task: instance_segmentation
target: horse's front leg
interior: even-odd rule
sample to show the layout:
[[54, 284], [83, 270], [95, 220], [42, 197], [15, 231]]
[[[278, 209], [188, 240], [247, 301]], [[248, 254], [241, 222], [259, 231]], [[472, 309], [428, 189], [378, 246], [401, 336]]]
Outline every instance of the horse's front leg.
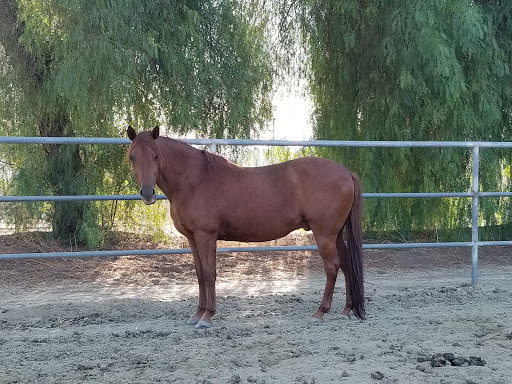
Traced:
[[190, 241], [194, 256], [194, 258], [199, 285], [199, 300], [198, 307], [196, 311], [189, 321], [189, 324], [195, 324], [195, 328], [209, 328], [212, 324], [212, 318], [216, 311], [216, 293], [215, 289], [216, 277], [216, 236], [208, 233], [199, 233], [194, 235], [193, 241]]
[[203, 314], [206, 310], [206, 293], [205, 280], [203, 274], [201, 263], [201, 260], [199, 256], [199, 252], [195, 241], [192, 237], [188, 239], [193, 254], [195, 270], [198, 281], [199, 291], [198, 306], [194, 314], [190, 318], [187, 322], [188, 325], [196, 325], [200, 321]]

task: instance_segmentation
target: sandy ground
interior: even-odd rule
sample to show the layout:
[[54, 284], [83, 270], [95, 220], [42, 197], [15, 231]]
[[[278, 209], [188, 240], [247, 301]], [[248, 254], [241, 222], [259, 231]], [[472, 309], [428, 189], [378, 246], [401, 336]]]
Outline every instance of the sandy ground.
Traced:
[[[418, 268], [401, 267], [399, 260], [415, 258], [412, 251], [401, 252], [399, 258], [386, 252], [367, 252], [366, 289], [368, 320], [344, 319], [339, 315], [344, 303], [344, 286], [341, 274], [336, 289], [333, 310], [321, 324], [311, 322], [310, 316], [318, 306], [325, 281], [316, 254], [303, 252], [290, 255], [241, 255], [220, 257], [218, 285], [218, 310], [212, 330], [196, 330], [185, 324], [196, 305], [196, 288], [190, 257], [118, 258], [105, 261], [89, 260], [2, 262], [0, 268], [0, 383], [362, 383], [512, 383], [512, 250], [502, 249], [500, 254], [508, 263], [482, 264], [478, 287], [471, 287], [468, 258], [454, 251], [447, 266], [415, 264]], [[433, 355], [452, 353], [461, 366], [454, 366]]]

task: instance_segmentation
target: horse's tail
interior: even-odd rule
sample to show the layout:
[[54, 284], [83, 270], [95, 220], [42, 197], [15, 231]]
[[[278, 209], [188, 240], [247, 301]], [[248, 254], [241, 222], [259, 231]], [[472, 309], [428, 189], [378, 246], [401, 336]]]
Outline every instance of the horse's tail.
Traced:
[[363, 208], [362, 189], [360, 179], [356, 174], [352, 173], [352, 178], [354, 186], [354, 200], [346, 224], [347, 231], [348, 271], [350, 276], [349, 281], [349, 290], [353, 312], [356, 317], [363, 320], [366, 316], [364, 292], [363, 269], [362, 236], [362, 212]]

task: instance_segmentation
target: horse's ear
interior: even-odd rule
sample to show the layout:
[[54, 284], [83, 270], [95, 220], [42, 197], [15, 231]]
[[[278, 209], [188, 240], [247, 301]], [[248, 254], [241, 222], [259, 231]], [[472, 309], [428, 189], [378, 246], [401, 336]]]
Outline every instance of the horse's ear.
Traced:
[[152, 135], [153, 139], [155, 139], [156, 140], [159, 136], [159, 127], [157, 124], [152, 131]]
[[135, 131], [131, 125], [129, 125], [127, 129], [127, 134], [128, 138], [132, 141], [134, 140], [136, 136], [136, 132]]

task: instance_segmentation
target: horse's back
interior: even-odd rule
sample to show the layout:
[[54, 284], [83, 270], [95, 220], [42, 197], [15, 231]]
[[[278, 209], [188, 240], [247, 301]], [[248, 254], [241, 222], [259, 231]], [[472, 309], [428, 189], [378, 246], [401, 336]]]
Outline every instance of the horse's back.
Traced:
[[334, 161], [322, 158], [314, 157], [305, 157], [287, 161], [289, 162], [281, 163], [286, 165], [301, 184], [307, 185], [315, 182], [323, 186], [334, 184], [340, 184], [349, 183], [351, 179], [351, 172], [345, 167]]

